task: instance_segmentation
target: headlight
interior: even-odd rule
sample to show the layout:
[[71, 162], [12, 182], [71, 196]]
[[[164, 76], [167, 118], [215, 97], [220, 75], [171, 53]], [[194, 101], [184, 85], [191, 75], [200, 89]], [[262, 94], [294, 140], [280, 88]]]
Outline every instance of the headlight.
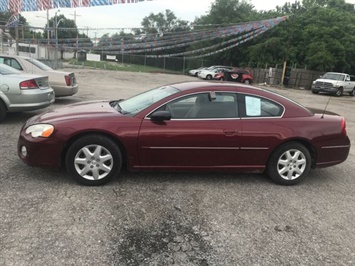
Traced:
[[25, 132], [27, 134], [31, 134], [31, 136], [35, 138], [38, 137], [43, 137], [47, 138], [48, 137], [53, 133], [54, 129], [54, 128], [52, 125], [48, 124], [35, 124], [37, 125], [32, 125], [27, 128]]

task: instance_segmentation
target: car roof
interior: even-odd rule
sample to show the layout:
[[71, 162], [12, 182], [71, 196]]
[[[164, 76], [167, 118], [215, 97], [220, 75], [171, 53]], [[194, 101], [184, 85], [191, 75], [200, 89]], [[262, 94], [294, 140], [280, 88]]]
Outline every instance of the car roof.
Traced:
[[[260, 92], [263, 91], [267, 91], [263, 89], [248, 85], [245, 85], [241, 83], [228, 82], [210, 81], [188, 81], [186, 82], [182, 82], [170, 84], [170, 86], [175, 88], [181, 91], [191, 90], [193, 91], [197, 91], [208, 88], [212, 88], [215, 90], [221, 90], [226, 89], [242, 91], [256, 91]], [[269, 92], [271, 93], [273, 92], [268, 91]]]
[[191, 91], [191, 93], [199, 92], [209, 90], [209, 88], [214, 91], [223, 91], [227, 90], [234, 91], [240, 93], [260, 96], [277, 102], [284, 105], [288, 105], [290, 112], [298, 116], [305, 115], [311, 115], [311, 112], [307, 108], [293, 100], [276, 92], [267, 89], [255, 87], [250, 85], [246, 85], [242, 83], [234, 82], [207, 81], [206, 81], [189, 81], [185, 82], [170, 84], [169, 86], [173, 87], [182, 92]]

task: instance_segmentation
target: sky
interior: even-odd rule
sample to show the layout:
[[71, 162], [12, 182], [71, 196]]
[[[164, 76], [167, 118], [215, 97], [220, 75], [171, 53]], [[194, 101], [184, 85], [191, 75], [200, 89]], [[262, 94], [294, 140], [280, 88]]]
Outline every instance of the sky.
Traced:
[[[108, 6], [73, 8], [68, 8], [54, 9], [49, 10], [49, 18], [54, 17], [56, 11], [58, 15], [62, 14], [69, 19], [76, 17], [76, 24], [79, 29], [88, 29], [82, 31], [91, 37], [96, 36], [101, 36], [102, 34], [110, 32], [108, 29], [130, 28], [139, 27], [142, 19], [152, 13], [156, 14], [160, 12], [165, 13], [166, 8], [172, 11], [178, 19], [187, 20], [191, 22], [196, 18], [206, 14], [209, 11], [211, 3], [215, 0], [155, 0], [155, 1], [132, 3], [134, 4], [119, 4]], [[257, 11], [275, 9], [276, 6], [282, 6], [287, 2], [293, 3], [296, 0], [250, 0], [249, 2], [254, 6]], [[46, 11], [38, 11], [36, 12], [22, 12], [21, 15], [25, 17], [31, 26], [38, 27], [45, 27], [47, 14]], [[347, 1], [355, 4], [355, 0], [349, 0]], [[114, 32], [119, 32], [119, 30], [114, 30]]]

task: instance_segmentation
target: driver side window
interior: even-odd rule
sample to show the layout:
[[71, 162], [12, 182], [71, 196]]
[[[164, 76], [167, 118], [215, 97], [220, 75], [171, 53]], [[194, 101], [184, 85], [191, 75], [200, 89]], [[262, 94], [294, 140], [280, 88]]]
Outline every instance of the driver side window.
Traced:
[[179, 99], [171, 102], [166, 105], [163, 110], [168, 110], [171, 114], [172, 119], [215, 119], [234, 118], [238, 118], [237, 105], [237, 97], [235, 93], [223, 92], [212, 92], [210, 93], [201, 93], [188, 96]]

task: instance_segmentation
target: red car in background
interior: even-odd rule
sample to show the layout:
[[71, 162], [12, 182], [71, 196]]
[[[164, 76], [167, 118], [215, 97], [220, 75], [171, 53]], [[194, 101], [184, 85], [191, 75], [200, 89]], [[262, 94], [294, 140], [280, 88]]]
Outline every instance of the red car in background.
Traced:
[[[253, 82], [253, 78], [252, 74], [249, 70], [241, 69], [231, 69], [233, 70], [221, 72], [216, 74], [213, 78], [213, 79], [218, 80], [224, 81], [224, 80], [240, 82], [247, 84], [251, 84]], [[225, 72], [229, 72], [229, 80], [225, 74]]]

